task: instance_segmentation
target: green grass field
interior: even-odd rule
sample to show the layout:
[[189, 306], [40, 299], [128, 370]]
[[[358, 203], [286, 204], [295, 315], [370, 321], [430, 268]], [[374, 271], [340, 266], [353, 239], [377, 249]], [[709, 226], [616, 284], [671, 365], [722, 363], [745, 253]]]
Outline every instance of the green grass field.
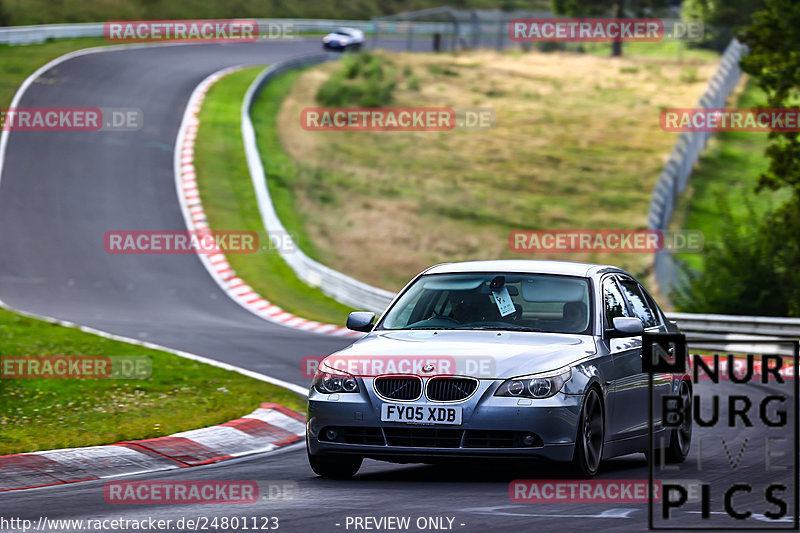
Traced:
[[[452, 55], [383, 53], [387, 75], [398, 81], [392, 106], [472, 108], [491, 108], [497, 119], [493, 129], [434, 132], [305, 131], [298, 120], [303, 108], [317, 106], [316, 91], [341, 66], [331, 63], [304, 71], [285, 97], [276, 122], [279, 138], [263, 146], [276, 129], [269, 120], [262, 120], [260, 106], [272, 106], [281, 92], [262, 96], [253, 112], [264, 158], [281, 160], [269, 182], [287, 228], [298, 233], [304, 250], [316, 260], [371, 284], [395, 291], [422, 269], [439, 262], [495, 258], [562, 259], [616, 264], [646, 278], [652, 261], [648, 254], [517, 254], [508, 249], [508, 234], [515, 229], [644, 229], [651, 191], [677, 136], [659, 129], [657, 116], [663, 107], [690, 107], [697, 102], [717, 64], [718, 56], [705, 51], [677, 56], [675, 47], [662, 46], [651, 49], [631, 47], [629, 56], [611, 58], [599, 53], [557, 53], [476, 51]], [[287, 158], [275, 153], [281, 147]]]
[[28, 355], [78, 355], [145, 356], [151, 359], [152, 375], [146, 379], [0, 379], [0, 455], [60, 448], [106, 444], [125, 440], [150, 438], [221, 423], [247, 414], [264, 402], [275, 402], [305, 413], [305, 399], [284, 389], [232, 372], [163, 352], [148, 349], [22, 316], [0, 309], [0, 357]]
[[[752, 224], [751, 211], [759, 217], [789, 198], [788, 190], [755, 192], [759, 176], [770, 165], [764, 154], [768, 142], [767, 133], [755, 132], [721, 132], [712, 137], [706, 151], [701, 157], [690, 179], [690, 186], [679, 204], [674, 221], [676, 227], [703, 231], [706, 243], [716, 240], [720, 234], [719, 214], [723, 210], [729, 210], [737, 224]], [[764, 107], [763, 91], [749, 81], [735, 100], [729, 103], [730, 107], [745, 108]], [[693, 268], [703, 269], [703, 254], [679, 254], [680, 258]]]
[[[263, 238], [264, 232], [252, 183], [245, 160], [240, 121], [241, 103], [248, 86], [262, 68], [254, 67], [227, 76], [212, 87], [203, 104], [200, 115], [200, 126], [197, 138], [195, 163], [199, 190], [210, 227], [215, 230], [257, 231]], [[236, 272], [263, 297], [297, 316], [330, 323], [343, 324], [350, 310], [299, 280], [276, 251], [251, 254], [227, 254], [228, 260]], [[277, 137], [268, 133], [274, 129], [274, 116], [280, 101], [280, 91], [286, 91], [297, 74], [290, 74], [288, 79], [269, 85], [258, 104], [267, 106], [257, 115], [264, 120], [272, 120], [272, 125], [257, 124], [258, 131], [266, 134], [259, 136], [268, 181], [276, 175], [273, 168], [286, 162], [276, 157], [280, 153], [270, 148]], [[291, 222], [301, 214], [294, 211], [285, 201], [285, 196], [272, 187], [279, 215], [284, 223]]]

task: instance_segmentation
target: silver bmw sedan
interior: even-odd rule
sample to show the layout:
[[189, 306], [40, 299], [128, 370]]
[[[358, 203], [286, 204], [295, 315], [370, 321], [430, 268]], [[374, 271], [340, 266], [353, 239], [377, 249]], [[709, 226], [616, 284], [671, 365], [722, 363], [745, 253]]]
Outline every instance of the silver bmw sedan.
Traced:
[[[650, 450], [649, 420], [650, 376], [642, 366], [642, 333], [646, 332], [678, 332], [641, 284], [627, 272], [614, 266], [552, 261], [502, 260], [453, 263], [431, 267], [414, 278], [398, 295], [376, 323], [374, 313], [352, 312], [346, 326], [367, 334], [351, 346], [320, 361], [310, 390], [306, 441], [309, 461], [314, 472], [323, 477], [346, 478], [356, 474], [364, 457], [400, 463], [433, 462], [447, 458], [525, 458], [569, 462], [580, 476], [595, 476], [603, 459]], [[683, 416], [683, 424], [662, 424], [660, 397], [670, 395], [687, 414], [693, 397], [689, 374], [653, 374], [653, 431], [660, 455], [666, 462], [683, 462], [691, 443], [691, 416]]]

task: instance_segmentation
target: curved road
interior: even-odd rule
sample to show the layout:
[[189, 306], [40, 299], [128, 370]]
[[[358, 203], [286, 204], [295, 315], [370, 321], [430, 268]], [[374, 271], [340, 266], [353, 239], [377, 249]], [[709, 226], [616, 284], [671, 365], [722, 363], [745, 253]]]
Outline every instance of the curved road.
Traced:
[[[304, 355], [330, 353], [351, 341], [294, 330], [265, 322], [238, 306], [221, 291], [196, 257], [179, 255], [109, 255], [103, 251], [102, 238], [105, 231], [132, 229], [185, 229], [175, 189], [173, 171], [173, 145], [185, 105], [193, 88], [210, 73], [231, 65], [263, 64], [319, 50], [317, 39], [230, 45], [195, 45], [125, 49], [76, 57], [48, 71], [28, 89], [18, 106], [137, 107], [144, 111], [145, 128], [137, 132], [59, 133], [11, 133], [0, 183], [0, 299], [15, 307], [217, 359], [295, 383], [303, 383], [298, 364]], [[628, 531], [647, 527], [647, 506], [640, 503], [512, 503], [508, 496], [508, 481], [520, 478], [565, 478], [560, 465], [537, 466], [477, 464], [449, 466], [400, 466], [367, 461], [358, 478], [344, 483], [317, 479], [308, 466], [301, 445], [280, 453], [254, 456], [203, 467], [139, 476], [134, 479], [221, 479], [294, 480], [301, 487], [297, 500], [242, 506], [117, 506], [104, 503], [101, 481], [0, 494], [0, 517], [94, 518], [172, 519], [223, 516], [278, 516], [283, 531], [353, 531], [345, 526], [347, 516], [409, 516], [415, 532], [417, 518], [451, 516], [454, 531], [528, 531], [550, 529]], [[697, 430], [696, 435], [707, 439], [703, 466], [719, 485], [741, 478], [742, 470], [734, 471], [719, 446], [717, 430]], [[642, 455], [633, 455], [608, 462], [600, 478], [647, 479], [647, 467]], [[748, 448], [742, 461], [748, 479], [756, 484], [787, 475], [759, 471], [760, 448]], [[744, 430], [729, 430], [729, 442], [738, 450]], [[682, 525], [700, 525], [696, 515], [683, 511]], [[722, 510], [717, 495], [712, 511]], [[699, 466], [692, 456], [686, 466]], [[792, 450], [785, 442], [776, 449]]]
[[331, 353], [353, 341], [316, 334], [310, 334], [266, 322], [238, 306], [218, 287], [196, 256], [187, 255], [110, 255], [103, 250], [103, 233], [113, 230], [184, 230], [185, 225], [177, 197], [173, 168], [173, 147], [184, 109], [192, 90], [210, 73], [235, 64], [266, 64], [295, 55], [319, 52], [318, 42], [300, 40], [236, 45], [184, 45], [121, 50], [77, 56], [48, 71], [26, 91], [18, 107], [131, 107], [143, 109], [144, 127], [136, 132], [14, 132], [9, 136], [0, 189], [0, 299], [14, 307], [217, 359], [294, 383], [303, 383], [298, 361], [302, 356]]

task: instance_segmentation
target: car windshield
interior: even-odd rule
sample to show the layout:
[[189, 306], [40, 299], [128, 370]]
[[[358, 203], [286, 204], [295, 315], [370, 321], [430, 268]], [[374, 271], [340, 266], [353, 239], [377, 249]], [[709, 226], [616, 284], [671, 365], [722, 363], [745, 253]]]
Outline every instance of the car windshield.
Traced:
[[462, 274], [444, 274], [423, 276], [414, 283], [389, 310], [378, 329], [394, 330], [407, 329], [513, 330], [578, 334], [589, 334], [591, 322], [591, 302], [588, 278], [541, 274], [490, 273], [466, 273]]
[[351, 36], [351, 34], [349, 30], [341, 28], [337, 29], [332, 33], [339, 35], [346, 36]]

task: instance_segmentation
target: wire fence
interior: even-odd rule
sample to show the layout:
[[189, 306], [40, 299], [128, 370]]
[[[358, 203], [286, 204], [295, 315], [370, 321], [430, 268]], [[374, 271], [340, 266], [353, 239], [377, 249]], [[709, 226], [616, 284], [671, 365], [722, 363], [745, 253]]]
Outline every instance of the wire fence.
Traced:
[[[245, 95], [241, 110], [242, 132], [248, 166], [255, 191], [263, 225], [269, 233], [283, 236], [284, 241], [292, 238], [281, 222], [274, 208], [267, 185], [266, 176], [256, 141], [256, 134], [250, 115], [251, 108], [256, 98], [266, 85], [277, 76], [288, 71], [328, 61], [340, 57], [335, 54], [318, 54], [309, 56], [304, 56], [276, 63], [262, 72], [253, 82]], [[370, 310], [378, 314], [382, 313], [394, 297], [393, 293], [364, 283], [313, 260], [300, 250], [293, 241], [290, 246], [283, 246], [279, 248], [280, 255], [300, 279], [309, 285], [320, 289], [323, 293], [340, 302], [353, 308]], [[264, 158], [269, 158], [271, 154], [263, 154]]]
[[[679, 196], [685, 191], [694, 167], [712, 134], [711, 132], [681, 132], [653, 191], [649, 208], [648, 219], [649, 228], [655, 230], [668, 230], [670, 225]], [[711, 79], [706, 90], [695, 107], [708, 109], [724, 107], [728, 98], [736, 87], [741, 77], [740, 60], [747, 50], [746, 46], [733, 39], [724, 51], [719, 67]], [[678, 265], [670, 250], [664, 249], [655, 254], [654, 263], [655, 277], [663, 295], [667, 297], [682, 281]]]

